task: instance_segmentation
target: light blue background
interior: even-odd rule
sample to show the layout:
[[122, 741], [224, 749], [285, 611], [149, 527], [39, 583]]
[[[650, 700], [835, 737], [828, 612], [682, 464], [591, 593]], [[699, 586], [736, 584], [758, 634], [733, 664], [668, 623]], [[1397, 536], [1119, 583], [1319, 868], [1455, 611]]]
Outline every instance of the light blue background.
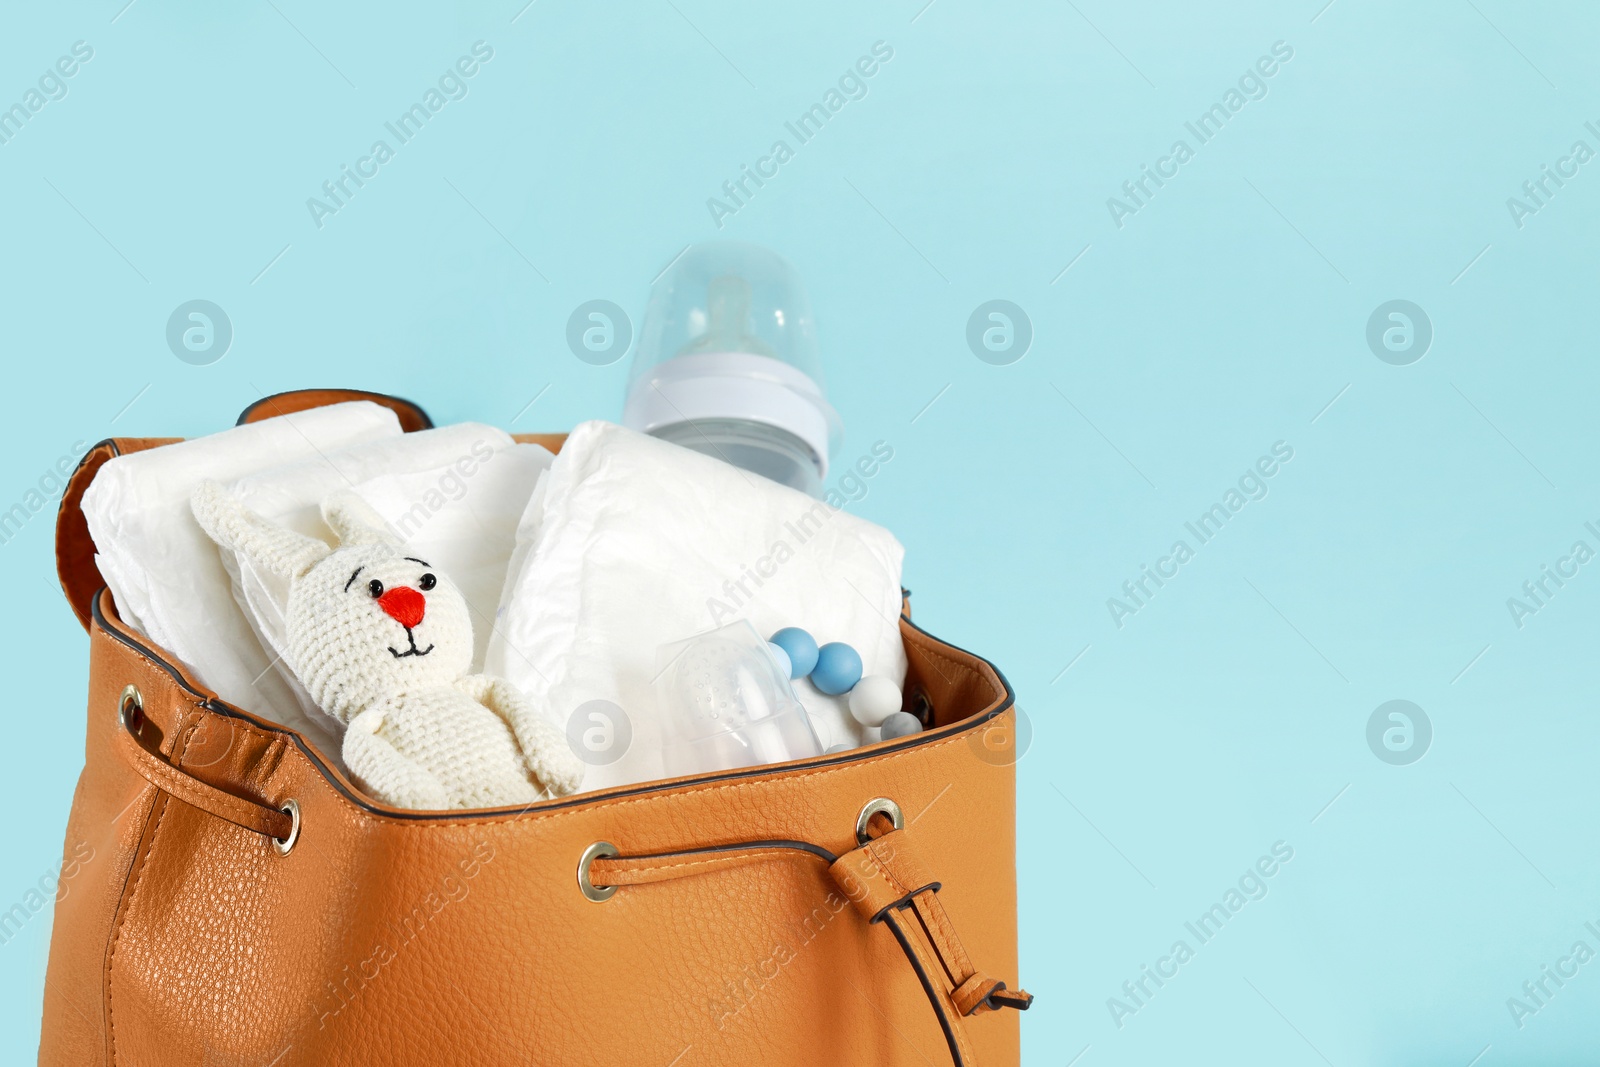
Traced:
[[[687, 243], [720, 235], [774, 246], [809, 280], [849, 462], [881, 438], [895, 453], [852, 509], [900, 535], [921, 624], [1000, 663], [1036, 731], [1019, 769], [1022, 981], [1040, 1000], [1022, 1022], [1028, 1063], [1569, 1064], [1600, 1055], [1600, 962], [1592, 962], [1519, 1030], [1505, 1002], [1600, 920], [1595, 641], [1600, 565], [1590, 564], [1519, 630], [1505, 602], [1600, 520], [1593, 336], [1599, 162], [1591, 162], [1519, 230], [1505, 202], [1600, 120], [1593, 5], [1494, 1], [976, 4], [966, 0], [760, 5], [668, 0], [601, 6], [554, 0], [368, 6], [118, 0], [6, 14], [0, 40], [0, 105], [9, 105], [79, 39], [95, 56], [0, 152], [0, 318], [10, 397], [0, 428], [0, 508], [11, 506], [78, 438], [211, 433], [264, 392], [346, 384], [415, 397], [442, 423], [469, 418], [538, 431], [619, 414], [627, 362], [591, 367], [566, 349], [566, 318], [584, 300], [614, 299], [638, 319], [650, 281]], [[82, 750], [85, 640], [54, 587], [49, 510], [6, 545], [9, 733], [0, 807], [8, 815], [0, 910], [56, 862]], [[320, 231], [304, 204], [480, 38], [495, 58]], [[1119, 230], [1105, 205], [1197, 117], [1280, 39], [1294, 50], [1267, 88]], [[1295, 859], [1120, 1030], [1106, 1004], [1279, 839]], [[1295, 458], [1122, 629], [1105, 604], [1280, 439]], [[718, 233], [705, 203], [880, 39], [895, 55]], [[50, 922], [43, 913], [0, 951], [0, 1029], [19, 1050], [35, 1047]], [[218, 302], [236, 330], [229, 354], [210, 367], [180, 363], [163, 339], [171, 310], [194, 297]], [[1395, 297], [1422, 305], [1436, 332], [1426, 358], [1406, 367], [1379, 361], [1363, 339], [1372, 309]], [[1381, 763], [1364, 739], [1371, 711], [1396, 697], [1419, 703], [1434, 724], [1432, 749], [1409, 767]], [[998, 297], [1025, 308], [1035, 339], [1019, 363], [981, 363], [964, 341], [972, 309]]]

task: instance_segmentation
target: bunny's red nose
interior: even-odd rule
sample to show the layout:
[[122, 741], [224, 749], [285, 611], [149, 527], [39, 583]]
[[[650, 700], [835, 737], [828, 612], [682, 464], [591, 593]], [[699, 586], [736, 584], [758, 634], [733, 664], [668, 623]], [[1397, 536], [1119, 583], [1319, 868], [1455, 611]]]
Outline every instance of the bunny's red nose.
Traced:
[[414, 628], [423, 620], [426, 604], [424, 596], [416, 590], [409, 587], [399, 586], [388, 590], [378, 598], [377, 603], [387, 614], [409, 630]]

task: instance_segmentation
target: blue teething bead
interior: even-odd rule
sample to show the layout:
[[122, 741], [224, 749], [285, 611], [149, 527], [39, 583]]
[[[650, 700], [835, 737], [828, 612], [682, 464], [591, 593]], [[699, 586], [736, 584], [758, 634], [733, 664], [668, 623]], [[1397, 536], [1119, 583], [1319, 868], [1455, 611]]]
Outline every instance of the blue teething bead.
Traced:
[[793, 679], [791, 659], [783, 647], [773, 642], [768, 642], [768, 646], [782, 673], [786, 678]]
[[816, 664], [810, 674], [812, 684], [821, 692], [828, 695], [840, 695], [852, 689], [862, 676], [862, 662], [858, 653], [850, 646], [841, 642], [830, 642], [819, 649]]
[[790, 679], [796, 679], [810, 674], [818, 662], [819, 650], [814, 638], [806, 631], [797, 627], [786, 627], [771, 635], [769, 642], [784, 650], [790, 660]]

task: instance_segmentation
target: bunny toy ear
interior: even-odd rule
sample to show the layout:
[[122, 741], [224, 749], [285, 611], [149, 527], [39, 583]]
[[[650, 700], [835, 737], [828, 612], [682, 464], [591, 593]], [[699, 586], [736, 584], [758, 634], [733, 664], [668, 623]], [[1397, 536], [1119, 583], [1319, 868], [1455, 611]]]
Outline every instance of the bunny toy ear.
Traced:
[[250, 560], [266, 570], [291, 580], [301, 577], [332, 551], [325, 543], [276, 525], [247, 508], [233, 497], [218, 482], [207, 480], [199, 485], [191, 496], [191, 508], [197, 521], [213, 540]]
[[361, 497], [352, 491], [342, 490], [331, 495], [323, 501], [321, 509], [324, 520], [340, 539], [341, 546], [377, 544], [399, 549], [401, 541], [391, 530], [386, 520]]

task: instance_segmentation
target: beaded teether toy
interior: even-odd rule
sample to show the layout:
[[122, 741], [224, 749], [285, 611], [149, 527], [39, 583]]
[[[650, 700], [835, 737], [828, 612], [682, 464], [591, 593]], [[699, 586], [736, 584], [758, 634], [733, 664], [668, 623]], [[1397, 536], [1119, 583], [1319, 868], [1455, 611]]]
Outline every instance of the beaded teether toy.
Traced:
[[[807, 676], [818, 691], [830, 696], [848, 695], [848, 707], [853, 718], [865, 727], [879, 728], [882, 739], [898, 738], [921, 731], [921, 724], [913, 715], [901, 711], [902, 693], [889, 677], [878, 675], [862, 675], [863, 665], [860, 655], [854, 648], [844, 642], [830, 642], [819, 647], [812, 635], [799, 627], [785, 627], [770, 636], [769, 645], [774, 657], [792, 680]], [[843, 746], [834, 746], [830, 752]]]

